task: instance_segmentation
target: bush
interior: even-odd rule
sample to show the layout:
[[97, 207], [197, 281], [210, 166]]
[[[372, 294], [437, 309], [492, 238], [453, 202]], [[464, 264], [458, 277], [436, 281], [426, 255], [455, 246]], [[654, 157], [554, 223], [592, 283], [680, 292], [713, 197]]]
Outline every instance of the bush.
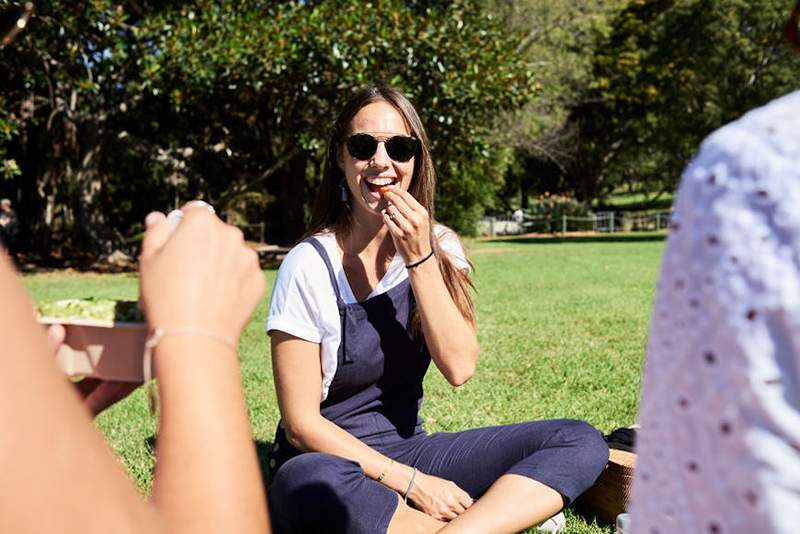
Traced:
[[562, 230], [562, 216], [575, 217], [584, 217], [590, 214], [588, 208], [582, 203], [565, 193], [553, 194], [545, 192], [526, 210], [523, 224], [527, 232], [548, 232], [555, 233]]

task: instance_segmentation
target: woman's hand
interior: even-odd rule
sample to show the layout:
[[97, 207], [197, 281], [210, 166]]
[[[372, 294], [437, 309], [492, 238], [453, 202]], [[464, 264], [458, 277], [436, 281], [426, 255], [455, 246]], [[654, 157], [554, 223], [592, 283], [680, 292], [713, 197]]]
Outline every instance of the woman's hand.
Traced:
[[457, 486], [454, 482], [422, 473], [418, 471], [409, 498], [417, 508], [435, 519], [448, 521], [454, 519], [472, 505], [473, 501], [469, 494]]
[[383, 195], [388, 205], [383, 211], [384, 224], [388, 227], [396, 248], [403, 258], [407, 265], [418, 261], [426, 257], [431, 251], [429, 213], [409, 192], [391, 188]]
[[193, 328], [218, 335], [235, 343], [265, 290], [265, 280], [255, 252], [245, 246], [241, 231], [224, 223], [204, 206], [191, 204], [183, 207], [184, 217], [173, 234], [164, 214], [154, 212], [148, 215], [140, 260], [141, 286], [141, 303], [151, 329], [157, 327], [167, 331], [173, 328]]

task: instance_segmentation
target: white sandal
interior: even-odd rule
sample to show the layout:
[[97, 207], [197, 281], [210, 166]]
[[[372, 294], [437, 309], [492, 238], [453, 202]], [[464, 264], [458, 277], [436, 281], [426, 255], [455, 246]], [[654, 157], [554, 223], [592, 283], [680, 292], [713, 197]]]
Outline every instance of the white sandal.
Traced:
[[537, 526], [536, 531], [538, 532], [555, 533], [561, 532], [566, 526], [566, 520], [563, 512], [559, 512], [559, 513], [549, 518], [539, 525]]

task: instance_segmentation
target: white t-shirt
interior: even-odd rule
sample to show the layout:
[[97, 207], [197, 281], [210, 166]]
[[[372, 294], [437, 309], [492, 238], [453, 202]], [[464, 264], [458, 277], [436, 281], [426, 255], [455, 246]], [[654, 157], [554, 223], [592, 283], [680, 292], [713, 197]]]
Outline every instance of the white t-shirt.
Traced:
[[[336, 298], [325, 263], [314, 247], [308, 243], [300, 243], [291, 250], [281, 264], [274, 284], [266, 327], [268, 333], [272, 330], [279, 330], [302, 339], [319, 344], [323, 378], [322, 382], [321, 402], [327, 397], [329, 387], [337, 368], [337, 354], [341, 336], [341, 324]], [[341, 296], [346, 304], [357, 303], [350, 287], [343, 268], [334, 232], [326, 232], [315, 236], [324, 247], [333, 267]], [[443, 225], [436, 225], [434, 229], [442, 251], [446, 253], [458, 269], [470, 269], [459, 239], [455, 233]], [[385, 274], [367, 298], [382, 294], [409, 278], [402, 258], [398, 252], [393, 258]]]
[[672, 228], [662, 266], [651, 323], [641, 405], [631, 524], [634, 533], [800, 533], [800, 92], [795, 92], [750, 113], [709, 136], [683, 175], [671, 223]]

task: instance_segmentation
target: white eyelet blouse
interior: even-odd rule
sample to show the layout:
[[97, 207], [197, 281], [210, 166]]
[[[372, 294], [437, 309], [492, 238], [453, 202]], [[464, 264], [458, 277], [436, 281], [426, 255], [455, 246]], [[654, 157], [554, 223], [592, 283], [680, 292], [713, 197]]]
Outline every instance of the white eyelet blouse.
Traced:
[[795, 92], [749, 113], [709, 136], [683, 175], [671, 220], [671, 229], [659, 279], [648, 344], [640, 414], [640, 428], [631, 520], [634, 533], [657, 534], [692, 533], [800, 533], [800, 92]]

